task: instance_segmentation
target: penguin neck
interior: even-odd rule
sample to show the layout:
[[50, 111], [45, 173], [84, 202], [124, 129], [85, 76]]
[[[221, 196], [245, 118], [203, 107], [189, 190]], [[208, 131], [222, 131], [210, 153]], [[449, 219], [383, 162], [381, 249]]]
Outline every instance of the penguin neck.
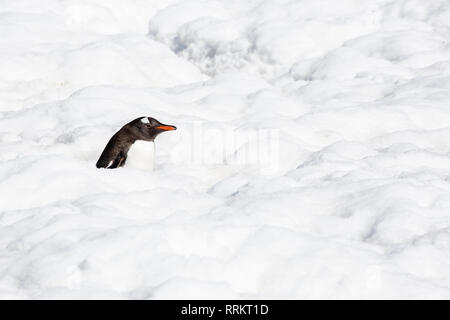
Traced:
[[153, 140], [151, 141], [140, 140], [136, 140], [130, 145], [127, 156], [126, 166], [143, 170], [152, 171], [154, 167], [155, 149], [155, 145]]

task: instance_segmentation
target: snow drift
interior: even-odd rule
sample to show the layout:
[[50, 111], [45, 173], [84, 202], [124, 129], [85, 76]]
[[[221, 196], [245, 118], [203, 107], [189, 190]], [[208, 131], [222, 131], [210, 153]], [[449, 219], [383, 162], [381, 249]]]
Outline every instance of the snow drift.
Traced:
[[[278, 0], [100, 1], [1, 1], [0, 6], [0, 226], [0, 298], [122, 298], [145, 299], [172, 298], [450, 298], [450, 28], [450, 4], [445, 0], [340, 0]], [[94, 165], [110, 136], [124, 124], [140, 116], [150, 116], [179, 127], [175, 133], [156, 139], [156, 167], [152, 173], [135, 169], [97, 170]], [[260, 134], [266, 134], [263, 142], [271, 141], [264, 161], [251, 161], [247, 152], [261, 147]]]

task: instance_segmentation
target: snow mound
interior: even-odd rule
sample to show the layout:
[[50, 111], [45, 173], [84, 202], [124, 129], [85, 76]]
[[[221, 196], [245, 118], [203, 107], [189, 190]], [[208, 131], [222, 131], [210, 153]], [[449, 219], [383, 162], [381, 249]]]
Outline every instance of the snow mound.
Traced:
[[[112, 298], [135, 299], [183, 298], [450, 298], [450, 143], [450, 45], [450, 4], [445, 0], [428, 1], [412, 0], [297, 0], [216, 0], [100, 1], [19, 0], [0, 4], [0, 69], [0, 298]], [[140, 116], [150, 116], [179, 128], [156, 138], [156, 164], [153, 172], [124, 167], [117, 170], [96, 169], [95, 164], [108, 139], [124, 124]]]

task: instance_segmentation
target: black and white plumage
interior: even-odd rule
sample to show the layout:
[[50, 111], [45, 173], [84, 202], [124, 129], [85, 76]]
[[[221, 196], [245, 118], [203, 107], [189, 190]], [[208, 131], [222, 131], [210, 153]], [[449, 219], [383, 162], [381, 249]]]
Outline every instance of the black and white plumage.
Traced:
[[176, 127], [172, 125], [166, 125], [151, 117], [140, 117], [123, 126], [118, 132], [113, 135], [107, 144], [96, 164], [97, 168], [105, 168], [112, 169], [124, 166], [126, 162], [134, 167], [142, 169], [152, 169], [153, 165], [154, 147], [154, 140], [157, 135], [165, 131], [176, 130]]

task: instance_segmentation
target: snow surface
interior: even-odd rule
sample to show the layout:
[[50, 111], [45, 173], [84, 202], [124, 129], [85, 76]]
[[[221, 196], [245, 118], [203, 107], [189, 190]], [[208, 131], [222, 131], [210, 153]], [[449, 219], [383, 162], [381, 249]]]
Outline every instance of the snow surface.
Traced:
[[[450, 298], [450, 2], [446, 0], [221, 0], [79, 0], [2, 0], [0, 8], [0, 298], [122, 298], [145, 299], [174, 298]], [[179, 129], [156, 138], [156, 165], [153, 173], [126, 167], [115, 170], [97, 169], [95, 164], [108, 139], [124, 124], [140, 116], [152, 116]], [[268, 153], [269, 171], [259, 161], [249, 161], [245, 152], [260, 140], [245, 140], [246, 136], [264, 132], [277, 143]], [[225, 134], [241, 142], [226, 143]]]

